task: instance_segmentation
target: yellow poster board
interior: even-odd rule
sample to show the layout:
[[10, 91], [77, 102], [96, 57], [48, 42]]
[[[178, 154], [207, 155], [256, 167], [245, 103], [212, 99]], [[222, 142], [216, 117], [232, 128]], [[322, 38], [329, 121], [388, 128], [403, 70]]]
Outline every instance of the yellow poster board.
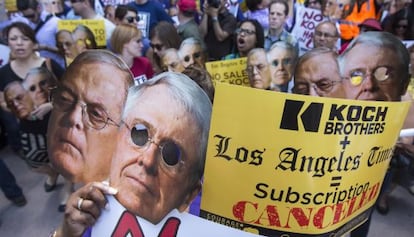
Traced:
[[88, 37], [88, 33], [85, 33], [86, 41], [87, 39], [86, 45], [90, 44], [92, 40], [95, 40], [96, 43], [98, 48], [105, 48], [106, 46], [106, 37], [104, 21], [105, 20], [102, 19], [98, 20], [59, 20], [58, 23], [58, 30], [67, 30], [71, 32], [75, 30], [78, 25], [82, 25], [84, 26], [91, 31], [94, 37], [94, 39], [90, 39]]
[[4, 0], [4, 5], [6, 10], [7, 9], [8, 12], [14, 12], [18, 11], [17, 6], [17, 1], [15, 0]]
[[246, 57], [242, 58], [208, 62], [206, 64], [206, 68], [212, 78], [214, 85], [217, 82], [221, 82], [235, 85], [250, 86], [249, 81], [246, 70]]
[[393, 152], [393, 148], [410, 104], [406, 102], [373, 102], [335, 99], [297, 95], [267, 91], [218, 83], [216, 89], [207, 153], [201, 205], [201, 216], [209, 220], [266, 236], [340, 236], [348, 232], [366, 220], [380, 192], [381, 186]]

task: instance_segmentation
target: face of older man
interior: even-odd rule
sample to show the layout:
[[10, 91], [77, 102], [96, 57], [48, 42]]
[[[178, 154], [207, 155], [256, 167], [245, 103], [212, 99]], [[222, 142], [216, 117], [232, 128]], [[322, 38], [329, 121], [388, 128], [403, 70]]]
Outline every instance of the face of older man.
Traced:
[[194, 124], [194, 120], [185, 109], [170, 93], [165, 85], [159, 84], [148, 88], [139, 99], [138, 105], [126, 114], [125, 123], [121, 127], [118, 139], [124, 142], [119, 142], [114, 154], [110, 177], [111, 185], [119, 190], [116, 198], [125, 208], [153, 223], [157, 223], [174, 208], [183, 211], [196, 194], [198, 190], [191, 178], [197, 162], [197, 147], [193, 144], [199, 136], [199, 130], [188, 124]]
[[345, 96], [337, 63], [336, 62], [336, 58], [331, 54], [327, 53], [323, 53], [312, 57], [298, 65], [296, 69], [295, 75], [293, 92], [298, 94], [302, 94], [316, 96], [326, 97], [345, 98]]
[[184, 67], [180, 59], [177, 51], [171, 50], [170, 51], [166, 51], [164, 55], [162, 56], [161, 60], [161, 64], [163, 71], [177, 72], [181, 72], [184, 71]]
[[49, 156], [53, 164], [62, 175], [75, 182], [101, 181], [108, 177], [112, 154], [115, 146], [114, 138], [118, 129], [117, 125], [121, 119], [120, 115], [125, 97], [122, 92], [126, 90], [121, 82], [126, 73], [116, 67], [106, 63], [86, 63], [78, 67], [71, 68], [67, 71], [57, 89], [52, 92], [52, 101], [54, 105], [48, 128], [48, 146]]
[[365, 44], [356, 44], [344, 57], [343, 75], [345, 78], [343, 83], [348, 99], [366, 100], [387, 101], [399, 101], [404, 91], [405, 85], [402, 85], [401, 80], [402, 76], [400, 72], [404, 70], [399, 63], [400, 61], [396, 53], [390, 49], [386, 48], [381, 48]]
[[329, 23], [323, 23], [319, 25], [318, 25], [315, 30], [313, 40], [314, 46], [315, 48], [322, 47], [326, 47], [332, 49], [336, 49], [336, 43], [338, 39], [336, 32], [336, 29], [334, 25]]
[[32, 73], [34, 74], [29, 74], [26, 78], [23, 83], [24, 86], [27, 90], [35, 105], [38, 106], [47, 102], [48, 102], [49, 95], [48, 86], [49, 88], [49, 83], [47, 79], [44, 74], [40, 73]]
[[294, 63], [294, 55], [288, 50], [284, 48], [279, 47], [275, 47], [277, 48], [271, 49], [268, 53], [268, 57], [270, 60], [269, 65], [270, 63], [270, 69], [272, 81], [275, 85], [285, 85], [291, 80], [293, 71]]
[[183, 66], [186, 68], [192, 65], [196, 65], [203, 68], [205, 67], [204, 62], [202, 49], [200, 45], [190, 44], [186, 44], [181, 47], [179, 51], [180, 53]]
[[34, 109], [34, 105], [32, 100], [28, 93], [23, 87], [22, 85], [18, 84], [12, 84], [5, 93], [5, 98], [7, 105], [13, 114], [20, 119], [24, 119], [28, 118], [30, 114], [33, 110]]
[[270, 86], [271, 79], [270, 74], [270, 69], [266, 58], [266, 54], [265, 51], [258, 51], [256, 52], [251, 54], [247, 59], [247, 68], [246, 68], [249, 80], [251, 87], [261, 89], [268, 89]]

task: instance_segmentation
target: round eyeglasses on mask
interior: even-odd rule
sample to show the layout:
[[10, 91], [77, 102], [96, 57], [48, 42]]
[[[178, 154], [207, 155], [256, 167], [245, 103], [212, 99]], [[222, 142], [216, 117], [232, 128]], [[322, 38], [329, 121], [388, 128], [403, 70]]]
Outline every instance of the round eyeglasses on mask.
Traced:
[[[373, 71], [372, 75], [375, 79], [377, 82], [382, 83], [386, 82], [390, 77], [391, 71], [388, 67], [382, 66], [377, 68]], [[361, 85], [363, 81], [367, 76], [366, 72], [365, 72], [361, 70], [355, 70], [350, 73], [350, 77], [349, 79], [351, 83], [353, 86], [357, 86]]]
[[148, 129], [145, 125], [141, 124], [135, 124], [131, 129], [131, 138], [133, 143], [139, 147], [148, 147], [152, 143], [157, 146], [160, 150], [162, 160], [164, 164], [168, 167], [174, 167], [182, 163], [183, 163], [182, 158], [181, 150], [177, 144], [171, 141], [162, 142], [161, 144], [156, 143], [149, 135]]

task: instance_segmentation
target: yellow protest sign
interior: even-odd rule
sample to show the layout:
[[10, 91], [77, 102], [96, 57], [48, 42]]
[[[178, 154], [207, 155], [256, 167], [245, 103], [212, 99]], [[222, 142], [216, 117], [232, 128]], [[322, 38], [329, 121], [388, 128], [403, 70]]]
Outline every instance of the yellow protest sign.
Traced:
[[249, 82], [246, 71], [245, 72], [246, 66], [246, 57], [242, 58], [208, 62], [206, 64], [206, 69], [210, 74], [212, 78], [214, 85], [216, 82], [220, 82], [238, 85], [249, 86]]
[[18, 10], [17, 7], [17, 1], [15, 0], [4, 0], [4, 5], [6, 10], [7, 9], [8, 12], [16, 12]]
[[104, 21], [103, 19], [89, 20], [58, 20], [58, 30], [67, 30], [71, 32], [75, 32], [75, 29], [80, 31], [79, 35], [80, 39], [74, 39], [77, 44], [84, 42], [86, 49], [93, 48], [95, 44], [98, 48], [106, 48], [106, 37]]
[[383, 179], [389, 164], [395, 143], [410, 104], [406, 102], [374, 102], [334, 99], [279, 93], [244, 87], [236, 87], [218, 83], [216, 89], [206, 162], [201, 207], [201, 217], [239, 229], [256, 230], [259, 234], [273, 236], [315, 236], [341, 236], [366, 220], [379, 194]]

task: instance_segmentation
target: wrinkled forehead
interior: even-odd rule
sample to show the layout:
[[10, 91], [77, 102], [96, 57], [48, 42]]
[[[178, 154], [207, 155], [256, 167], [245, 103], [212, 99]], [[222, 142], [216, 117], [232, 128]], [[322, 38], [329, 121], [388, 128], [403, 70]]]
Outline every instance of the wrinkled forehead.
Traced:
[[10, 85], [5, 92], [5, 95], [6, 99], [12, 99], [19, 95], [26, 94], [26, 91], [21, 84], [12, 84], [14, 85]]
[[258, 63], [267, 64], [267, 60], [265, 51], [259, 51], [252, 53], [247, 59], [247, 64], [254, 64]]
[[276, 59], [291, 58], [293, 57], [293, 52], [285, 48], [279, 47], [275, 47], [268, 53], [269, 55], [269, 59], [272, 60]]

